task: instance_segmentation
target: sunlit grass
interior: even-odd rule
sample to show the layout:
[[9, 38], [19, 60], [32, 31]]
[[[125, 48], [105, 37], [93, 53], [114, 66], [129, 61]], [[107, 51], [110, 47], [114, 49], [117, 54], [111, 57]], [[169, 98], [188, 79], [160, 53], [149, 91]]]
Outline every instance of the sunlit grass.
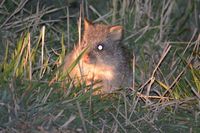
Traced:
[[[73, 47], [70, 43], [75, 43], [78, 38], [78, 31], [71, 17], [67, 16], [68, 20], [66, 26], [66, 30], [62, 27], [47, 22], [45, 25], [35, 23], [21, 32], [23, 21], [13, 18], [17, 23], [13, 23], [13, 27], [17, 27], [17, 36], [12, 43], [7, 37], [4, 45], [6, 47], [0, 66], [0, 131], [11, 132], [43, 132], [47, 131], [57, 132], [61, 131], [66, 132], [140, 132], [199, 132], [199, 116], [200, 87], [199, 54], [199, 46], [200, 42], [198, 30], [189, 25], [195, 20], [194, 14], [198, 13], [199, 9], [196, 5], [198, 1], [163, 1], [159, 3], [151, 1], [144, 3], [135, 2], [125, 3], [129, 1], [123, 0], [119, 2], [112, 0], [107, 3], [114, 8], [107, 7], [104, 11], [98, 10], [94, 5], [90, 6], [85, 3], [86, 8], [90, 9], [92, 15], [90, 16], [93, 20], [113, 24], [122, 24], [125, 30], [125, 34], [123, 42], [131, 52], [134, 51], [135, 70], [135, 83], [134, 87], [136, 92], [126, 89], [117, 91], [110, 94], [92, 95], [94, 88], [92, 84], [88, 85], [84, 82], [75, 78], [71, 78], [69, 74], [77, 64], [87, 49], [87, 48], [82, 51], [77, 58], [64, 73], [63, 68], [65, 57]], [[7, 17], [11, 10], [6, 10], [8, 3], [4, 3], [1, 10], [9, 12], [0, 18], [0, 27], [10, 30], [11, 23], [5, 24], [10, 21]], [[11, 8], [17, 8], [17, 6], [10, 0]], [[42, 17], [42, 12], [38, 11], [36, 14]], [[14, 16], [19, 17], [17, 13], [13, 13]], [[61, 21], [55, 21], [61, 23], [65, 23]], [[191, 32], [186, 31], [190, 29]]]

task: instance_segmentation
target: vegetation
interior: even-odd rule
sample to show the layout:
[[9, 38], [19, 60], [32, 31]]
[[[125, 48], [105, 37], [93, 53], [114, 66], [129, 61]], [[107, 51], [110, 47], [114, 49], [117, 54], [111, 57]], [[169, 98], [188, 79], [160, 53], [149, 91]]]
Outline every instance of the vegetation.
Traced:
[[[196, 133], [200, 132], [200, 54], [199, 50], [200, 44], [200, 1], [196, 0], [172, 0], [168, 1], [152, 0], [141, 1], [129, 0], [85, 0], [81, 1], [71, 0], [67, 1], [61, 0], [56, 1], [48, 0], [39, 1], [33, 0], [2, 0], [0, 3], [0, 110], [0, 132], [184, 132], [192, 132]], [[79, 16], [86, 16], [95, 22], [110, 24], [119, 24], [124, 26], [125, 33], [123, 43], [133, 55], [133, 63], [134, 91], [125, 89], [116, 92], [112, 94], [96, 95], [91, 95], [91, 91], [85, 91], [86, 85], [83, 83], [73, 84], [73, 79], [71, 79], [60, 71], [65, 55], [73, 48], [73, 44], [77, 42], [79, 38], [78, 24]], [[77, 59], [68, 71], [71, 71], [78, 61]]]

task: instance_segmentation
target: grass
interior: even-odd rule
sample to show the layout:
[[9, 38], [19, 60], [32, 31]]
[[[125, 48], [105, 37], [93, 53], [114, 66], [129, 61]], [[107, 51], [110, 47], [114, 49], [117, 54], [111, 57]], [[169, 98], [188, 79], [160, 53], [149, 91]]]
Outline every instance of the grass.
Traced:
[[[78, 38], [77, 22], [79, 7], [71, 5], [80, 5], [75, 1], [70, 1], [67, 6], [61, 5], [54, 7], [46, 7], [45, 4], [38, 3], [35, 5], [29, 1], [14, 1], [10, 0], [0, 2], [0, 45], [2, 48], [0, 52], [0, 132], [192, 132], [196, 133], [200, 132], [200, 111], [199, 107], [200, 99], [200, 77], [199, 46], [200, 42], [199, 25], [199, 1], [194, 0], [190, 1], [175, 0], [173, 1], [154, 1], [150, 0], [144, 2], [119, 0], [99, 1], [99, 6], [95, 5], [95, 1], [85, 0], [83, 6], [84, 12], [88, 17], [96, 22], [101, 22], [111, 24], [119, 24], [124, 26], [125, 32], [123, 43], [128, 49], [129, 52], [134, 52], [133, 64], [134, 76], [134, 88], [138, 91], [132, 92], [124, 90], [114, 92], [113, 94], [95, 95], [91, 95], [91, 91], [85, 92], [86, 84], [81, 82], [74, 86], [73, 79], [66, 78], [67, 76], [60, 71], [65, 56], [73, 47], [73, 43], [77, 42]], [[70, 72], [78, 62], [81, 55], [68, 70]], [[59, 15], [64, 13], [64, 17]], [[58, 1], [62, 4], [62, 0]]]

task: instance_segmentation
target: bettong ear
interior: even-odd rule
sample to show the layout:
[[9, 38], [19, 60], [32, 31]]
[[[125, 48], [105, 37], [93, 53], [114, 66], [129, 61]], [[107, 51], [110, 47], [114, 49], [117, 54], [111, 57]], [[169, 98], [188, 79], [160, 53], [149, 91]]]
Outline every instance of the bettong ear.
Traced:
[[93, 25], [93, 23], [86, 18], [84, 18], [84, 29], [86, 32], [89, 28], [89, 27]]
[[110, 27], [109, 31], [110, 33], [110, 37], [113, 39], [111, 40], [117, 41], [122, 39], [123, 33], [123, 27], [121, 26], [113, 26], [111, 27]]

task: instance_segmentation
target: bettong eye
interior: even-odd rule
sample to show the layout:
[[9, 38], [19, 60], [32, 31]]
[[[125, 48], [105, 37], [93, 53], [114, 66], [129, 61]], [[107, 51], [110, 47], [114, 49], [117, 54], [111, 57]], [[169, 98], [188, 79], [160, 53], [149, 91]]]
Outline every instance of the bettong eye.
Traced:
[[98, 50], [101, 51], [104, 49], [104, 44], [98, 44], [97, 47]]

